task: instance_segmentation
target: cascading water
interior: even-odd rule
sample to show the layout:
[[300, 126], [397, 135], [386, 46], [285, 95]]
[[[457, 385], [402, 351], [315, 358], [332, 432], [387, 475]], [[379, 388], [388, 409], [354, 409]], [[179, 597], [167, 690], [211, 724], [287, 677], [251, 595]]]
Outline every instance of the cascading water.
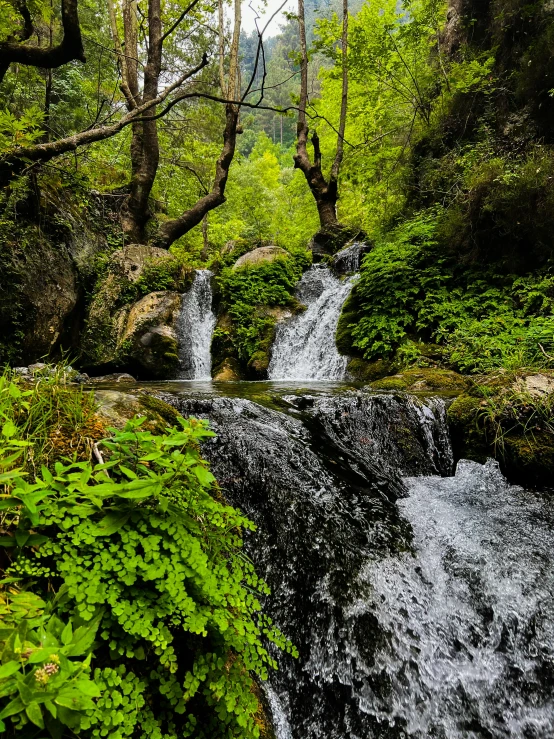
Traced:
[[344, 376], [348, 359], [338, 353], [335, 343], [335, 335], [340, 314], [343, 305], [352, 287], [354, 276], [340, 281], [326, 266], [315, 265], [304, 274], [298, 285], [295, 297], [307, 306], [306, 310], [278, 326], [268, 373], [270, 380], [341, 380]]
[[280, 670], [271, 676], [266, 694], [278, 739], [549, 739], [554, 733], [554, 557], [552, 550], [554, 512], [545, 498], [507, 484], [494, 463], [459, 462], [455, 477], [439, 477], [453, 473], [443, 401], [351, 391], [339, 395], [322, 393], [282, 395], [265, 408], [247, 399], [196, 395], [164, 396], [184, 414], [208, 418], [217, 435], [202, 447], [230, 502], [241, 507], [259, 526], [247, 541], [248, 551], [274, 591], [266, 606], [271, 616], [299, 647], [300, 658], [279, 657]]
[[179, 346], [179, 356], [180, 364], [179, 379], [200, 380], [211, 380], [211, 341], [216, 319], [212, 311], [212, 293], [210, 281], [212, 276], [211, 272], [207, 270], [196, 270], [194, 282], [188, 292], [183, 295], [181, 310], [177, 321], [176, 330]]

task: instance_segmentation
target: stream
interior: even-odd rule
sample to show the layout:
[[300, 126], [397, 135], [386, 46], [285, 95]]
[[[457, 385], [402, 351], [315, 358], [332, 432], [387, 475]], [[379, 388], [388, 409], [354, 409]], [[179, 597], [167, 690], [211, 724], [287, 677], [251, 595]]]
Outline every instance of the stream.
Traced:
[[266, 611], [299, 648], [299, 659], [275, 653], [281, 667], [263, 688], [277, 739], [551, 739], [554, 735], [554, 511], [548, 496], [508, 484], [492, 459], [483, 465], [463, 460], [454, 465], [443, 398], [372, 392], [343, 380], [347, 359], [339, 355], [333, 341], [340, 311], [356, 278], [337, 279], [326, 267], [316, 266], [305, 272], [296, 293], [307, 309], [278, 327], [267, 382], [211, 383], [209, 341], [215, 320], [211, 311], [210, 273], [198, 272], [190, 292], [184, 296], [181, 320], [182, 375], [197, 381], [148, 384], [149, 389], [187, 416], [207, 419], [218, 436], [205, 442], [202, 449], [228, 500], [257, 523], [257, 531], [246, 535], [246, 550], [273, 591], [265, 603]]

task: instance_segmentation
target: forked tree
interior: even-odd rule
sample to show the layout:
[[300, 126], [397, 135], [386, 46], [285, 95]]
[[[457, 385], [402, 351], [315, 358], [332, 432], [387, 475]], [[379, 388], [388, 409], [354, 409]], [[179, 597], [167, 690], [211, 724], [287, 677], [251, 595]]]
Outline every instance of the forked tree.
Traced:
[[[121, 87], [127, 111], [114, 121], [114, 116], [83, 131], [55, 140], [22, 147], [16, 147], [0, 156], [0, 185], [6, 185], [35, 166], [77, 149], [115, 136], [125, 128], [131, 126], [131, 170], [128, 192], [121, 209], [121, 224], [128, 241], [146, 242], [146, 226], [152, 217], [149, 205], [159, 163], [158, 121], [176, 105], [188, 99], [207, 98], [225, 105], [225, 120], [222, 149], [215, 164], [215, 174], [211, 189], [177, 217], [163, 222], [149, 239], [150, 243], [166, 248], [201, 222], [208, 212], [224, 202], [229, 169], [234, 156], [241, 105], [257, 106], [263, 98], [263, 91], [257, 104], [246, 103], [256, 71], [241, 97], [239, 71], [239, 44], [241, 21], [241, 0], [235, 0], [232, 35], [228, 52], [225, 44], [223, 0], [219, 0], [219, 30], [218, 50], [219, 85], [209, 88], [198, 76], [209, 63], [208, 53], [203, 53], [195, 65], [180, 73], [160, 89], [160, 79], [164, 63], [164, 44], [186, 18], [190, 17], [200, 0], [193, 0], [168, 28], [163, 27], [161, 15], [161, 0], [148, 0], [146, 43], [139, 49], [137, 26], [137, 0], [121, 0], [121, 5], [116, 7], [114, 0], [108, 0], [110, 24], [121, 77]], [[77, 10], [77, 0], [62, 0], [63, 40], [51, 49], [37, 49], [24, 43], [28, 37], [26, 32], [0, 46], [0, 66], [25, 59], [23, 63], [35, 66], [58, 66], [74, 59], [84, 60]], [[24, 0], [17, 0], [17, 8], [26, 24], [27, 8]], [[256, 69], [260, 56], [263, 31], [259, 35]], [[142, 71], [138, 68], [142, 52], [145, 56], [146, 62]]]
[[298, 15], [300, 46], [300, 95], [297, 124], [297, 136], [296, 153], [294, 157], [295, 167], [301, 170], [315, 199], [322, 231], [332, 233], [344, 230], [337, 218], [338, 182], [343, 157], [348, 95], [348, 76], [347, 59], [348, 37], [348, 0], [343, 0], [341, 47], [342, 81], [341, 106], [335, 155], [327, 178], [323, 171], [321, 150], [317, 131], [312, 132], [311, 139], [313, 147], [313, 161], [308, 151], [309, 131], [307, 120], [308, 94], [308, 55], [305, 23], [304, 0], [298, 0]]

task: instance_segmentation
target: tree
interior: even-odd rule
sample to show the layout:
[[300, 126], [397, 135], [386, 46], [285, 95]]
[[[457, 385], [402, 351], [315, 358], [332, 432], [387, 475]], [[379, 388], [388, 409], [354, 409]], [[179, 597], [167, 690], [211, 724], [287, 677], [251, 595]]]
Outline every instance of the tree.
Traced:
[[[229, 168], [234, 156], [241, 105], [256, 106], [244, 101], [249, 94], [259, 65], [263, 31], [258, 33], [258, 46], [253, 75], [241, 98], [239, 68], [239, 43], [241, 20], [241, 0], [235, 0], [232, 36], [228, 52], [226, 46], [222, 0], [219, 4], [219, 38], [217, 62], [219, 81], [215, 90], [213, 80], [215, 65], [210, 66], [209, 44], [197, 44], [189, 55], [176, 42], [168, 49], [175, 35], [187, 21], [192, 26], [198, 0], [193, 0], [173, 22], [162, 23], [161, 0], [149, 0], [145, 32], [139, 42], [137, 13], [140, 9], [138, 0], [123, 0], [119, 9], [109, 0], [108, 7], [114, 51], [119, 60], [120, 86], [126, 111], [116, 119], [119, 109], [115, 104], [103, 120], [83, 131], [51, 141], [11, 148], [0, 157], [0, 181], [6, 184], [34, 166], [80, 148], [115, 136], [128, 126], [132, 129], [130, 152], [131, 168], [128, 191], [121, 209], [121, 224], [128, 240], [142, 243], [146, 241], [166, 248], [201, 222], [207, 213], [223, 203]], [[225, 105], [223, 145], [216, 163], [212, 188], [175, 218], [165, 221], [148, 239], [146, 228], [153, 216], [150, 206], [152, 190], [159, 167], [158, 122], [182, 103], [204, 98]], [[174, 64], [189, 64], [188, 70], [176, 78], [172, 75], [163, 89], [159, 89], [163, 70], [172, 69]], [[264, 99], [262, 89], [258, 105]], [[145, 61], [142, 74], [139, 67]], [[204, 68], [209, 74], [202, 76]]]
[[311, 138], [314, 151], [313, 164], [307, 150], [309, 132], [306, 111], [308, 103], [308, 57], [304, 9], [304, 0], [298, 0], [298, 14], [300, 45], [300, 69], [301, 75], [300, 96], [298, 117], [296, 154], [294, 158], [295, 166], [303, 172], [317, 205], [321, 230], [333, 232], [343, 230], [337, 219], [336, 205], [338, 197], [338, 181], [344, 150], [344, 137], [346, 121], [348, 89], [347, 47], [348, 43], [348, 0], [343, 0], [341, 49], [342, 81], [341, 107], [335, 154], [328, 178], [323, 174], [321, 150], [318, 133], [314, 131]]
[[20, 30], [13, 33], [9, 39], [0, 43], [0, 83], [1, 83], [11, 63], [51, 69], [59, 67], [73, 60], [86, 62], [81, 35], [81, 31], [78, 14], [78, 0], [62, 0], [61, 12], [62, 18], [63, 37], [59, 44], [43, 47], [22, 43], [29, 40], [34, 30], [32, 19], [25, 0], [15, 0], [15, 7], [23, 22], [23, 26]]

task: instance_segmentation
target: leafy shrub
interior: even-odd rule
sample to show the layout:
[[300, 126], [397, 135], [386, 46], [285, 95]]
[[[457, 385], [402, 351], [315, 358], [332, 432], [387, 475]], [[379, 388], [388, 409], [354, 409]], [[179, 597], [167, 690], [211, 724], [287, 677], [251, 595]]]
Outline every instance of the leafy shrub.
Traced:
[[[44, 465], [39, 474], [28, 479], [17, 464], [30, 443], [10, 419], [4, 421], [0, 443], [0, 484], [5, 486], [0, 524], [5, 534], [0, 541], [7, 577], [0, 586], [0, 639], [23, 651], [3, 648], [0, 669], [0, 717], [6, 723], [5, 736], [36, 736], [33, 727], [45, 726], [52, 737], [145, 737], [252, 738], [260, 736], [256, 715], [259, 706], [252, 675], [264, 679], [276, 663], [267, 650], [267, 641], [291, 652], [296, 651], [261, 611], [260, 598], [269, 592], [242, 551], [241, 531], [255, 527], [248, 519], [213, 496], [217, 489], [215, 479], [200, 456], [198, 441], [214, 435], [203, 422], [179, 418], [179, 426], [156, 436], [141, 428], [144, 419], [136, 418], [99, 445], [108, 461], [94, 465], [88, 460], [55, 463], [51, 471]], [[28, 398], [15, 383], [5, 382], [11, 402], [25, 411]], [[9, 595], [9, 582], [17, 582], [19, 593]]]
[[232, 344], [238, 358], [246, 362], [258, 351], [269, 351], [275, 319], [268, 315], [264, 315], [261, 309], [265, 306], [297, 306], [293, 295], [296, 284], [300, 278], [303, 270], [309, 263], [309, 255], [305, 252], [299, 252], [294, 255], [255, 265], [249, 265], [236, 270], [229, 268], [223, 269], [217, 281], [221, 296], [221, 311], [229, 313], [233, 325], [232, 330], [225, 332]]
[[405, 222], [385, 236], [364, 259], [359, 282], [355, 286], [339, 328], [342, 336], [349, 336], [353, 348], [371, 360], [390, 357], [409, 340], [434, 341], [446, 345], [446, 357], [452, 366], [464, 372], [488, 371], [497, 367], [549, 366], [554, 340], [554, 318], [552, 314], [554, 279], [547, 270], [522, 277], [498, 274], [491, 268], [478, 271], [473, 267], [457, 265], [451, 256], [447, 256], [437, 234], [439, 217], [436, 211], [426, 211]]

